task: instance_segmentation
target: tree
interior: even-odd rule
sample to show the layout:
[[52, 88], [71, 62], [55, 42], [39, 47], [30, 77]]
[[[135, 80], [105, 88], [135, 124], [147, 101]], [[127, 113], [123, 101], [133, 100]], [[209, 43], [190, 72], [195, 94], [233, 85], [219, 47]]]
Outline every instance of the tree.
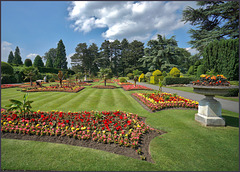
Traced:
[[41, 57], [38, 55], [37, 55], [34, 60], [34, 64], [33, 62], [34, 67], [44, 67], [44, 64]]
[[182, 21], [188, 22], [192, 25], [198, 29], [190, 29], [189, 32], [191, 35], [192, 40], [189, 42], [193, 48], [198, 48], [196, 49], [202, 53], [205, 46], [207, 46], [211, 41], [218, 40], [226, 38], [230, 38], [235, 39], [239, 37], [239, 1], [198, 1], [197, 4], [199, 7], [197, 10], [189, 6], [183, 12], [183, 16]]
[[114, 75], [117, 76], [118, 76], [119, 70], [119, 63], [121, 56], [121, 44], [119, 40], [116, 40], [112, 42], [111, 41], [110, 46], [111, 55], [110, 60], [111, 58], [110, 63], [111, 69]]
[[100, 67], [103, 68], [108, 68], [110, 66], [111, 58], [110, 42], [106, 40], [101, 44], [100, 51], [100, 57], [98, 61]]
[[112, 73], [111, 69], [109, 68], [101, 68], [99, 72], [100, 76], [104, 79], [104, 84], [106, 87], [106, 80], [110, 78]]
[[15, 50], [14, 56], [13, 63], [16, 64], [22, 65], [23, 64], [22, 59], [20, 55], [20, 51], [18, 47], [18, 45]]
[[25, 59], [24, 64], [26, 67], [32, 66], [32, 62], [31, 59]]
[[60, 84], [60, 87], [62, 87], [62, 82], [63, 78], [67, 75], [68, 71], [64, 74], [63, 75], [62, 71], [59, 71], [57, 76], [58, 76]]
[[56, 58], [54, 62], [54, 67], [57, 68], [63, 69], [67, 69], [67, 61], [65, 47], [62, 40], [61, 39], [58, 43], [56, 55]]
[[[57, 57], [57, 48], [53, 48], [49, 49], [49, 51], [45, 53], [45, 54], [42, 58], [44, 59], [42, 60], [48, 61], [46, 63], [46, 67], [54, 67], [53, 66], [53, 65]], [[48, 66], [47, 65], [48, 63]]]
[[37, 69], [33, 67], [29, 67], [25, 68], [23, 72], [25, 76], [25, 79], [30, 79], [30, 84], [32, 87], [32, 77], [38, 74], [39, 73], [38, 69]]
[[121, 42], [121, 57], [119, 63], [119, 70], [122, 71], [122, 75], [125, 76], [126, 74], [125, 70], [128, 65], [127, 61], [128, 57], [129, 49], [129, 43], [127, 39], [125, 37]]
[[13, 52], [11, 50], [8, 57], [8, 61], [6, 62], [10, 63], [13, 63], [14, 57]]
[[52, 58], [47, 58], [46, 65], [45, 66], [49, 68], [52, 68], [53, 67], [53, 63]]

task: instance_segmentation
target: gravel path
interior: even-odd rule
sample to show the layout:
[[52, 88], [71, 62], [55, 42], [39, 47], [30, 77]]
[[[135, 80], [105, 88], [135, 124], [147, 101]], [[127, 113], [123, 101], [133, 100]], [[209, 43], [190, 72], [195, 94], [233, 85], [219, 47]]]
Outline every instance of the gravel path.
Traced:
[[[176, 93], [181, 96], [186, 98], [194, 100], [199, 101], [205, 97], [204, 95], [192, 93], [187, 92], [178, 90], [170, 89], [171, 88], [162, 87], [162, 91], [164, 92], [171, 93]], [[221, 103], [223, 109], [238, 113], [239, 113], [239, 102], [232, 101], [218, 98], [214, 98], [217, 100]], [[145, 83], [137, 82], [138, 85], [142, 85], [153, 89], [156, 90], [160, 89], [159, 88], [158, 86]], [[134, 83], [133, 81], [129, 80], [127, 81], [133, 83]]]

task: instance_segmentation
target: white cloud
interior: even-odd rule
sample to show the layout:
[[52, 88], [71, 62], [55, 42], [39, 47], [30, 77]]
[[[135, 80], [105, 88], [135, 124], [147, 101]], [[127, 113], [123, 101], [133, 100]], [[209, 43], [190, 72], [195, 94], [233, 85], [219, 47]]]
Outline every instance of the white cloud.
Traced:
[[27, 58], [33, 59], [39, 54], [31, 53], [27, 55]]
[[184, 48], [192, 54], [190, 55], [194, 55], [200, 52], [198, 50], [194, 48], [188, 47], [189, 48]]
[[10, 51], [13, 51], [14, 54], [13, 48], [12, 47], [12, 43], [10, 43], [6, 41], [2, 41], [1, 44], [1, 61], [3, 61], [7, 62]]
[[195, 7], [196, 2], [192, 1], [184, 1], [180, 2], [176, 1], [139, 1], [137, 2], [131, 1], [75, 1], [68, 7], [69, 15], [69, 19], [75, 22], [70, 26], [76, 31], [87, 33], [96, 28], [107, 28], [107, 30], [101, 34], [106, 39], [119, 39], [126, 38], [130, 41], [136, 39], [143, 41], [150, 38], [153, 32], [166, 35], [177, 29], [184, 27], [184, 23], [181, 20], [181, 12], [187, 5]]
[[69, 53], [71, 54], [67, 55], [67, 62], [68, 62], [67, 66], [68, 68], [71, 67], [71, 58], [69, 58], [75, 54], [76, 53]]

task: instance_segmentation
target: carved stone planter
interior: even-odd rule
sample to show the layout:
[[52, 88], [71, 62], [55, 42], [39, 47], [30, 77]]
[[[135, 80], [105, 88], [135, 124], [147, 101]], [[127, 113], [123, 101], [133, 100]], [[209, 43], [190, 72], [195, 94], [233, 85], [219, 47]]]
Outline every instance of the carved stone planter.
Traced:
[[227, 86], [229, 87], [223, 86], [198, 86], [194, 85], [193, 87], [194, 89], [193, 91], [199, 94], [201, 94], [205, 95], [205, 98], [200, 101], [199, 104], [198, 108], [198, 112], [199, 113], [195, 114], [195, 120], [206, 126], [225, 126], [225, 121], [223, 117], [222, 119], [222, 113], [221, 115], [222, 110], [222, 106], [221, 106], [220, 102], [215, 99], [214, 98], [215, 95], [223, 95], [227, 94], [229, 89], [235, 88], [239, 88], [236, 86]]

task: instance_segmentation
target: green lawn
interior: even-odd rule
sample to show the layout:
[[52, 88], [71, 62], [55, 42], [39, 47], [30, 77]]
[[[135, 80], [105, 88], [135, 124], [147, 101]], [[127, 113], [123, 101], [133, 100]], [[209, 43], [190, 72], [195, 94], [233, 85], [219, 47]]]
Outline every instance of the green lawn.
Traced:
[[[34, 101], [33, 106], [34, 110], [50, 111], [51, 110], [71, 111], [110, 110], [120, 110], [139, 114], [140, 116], [147, 117], [146, 122], [149, 126], [169, 132], [152, 140], [150, 144], [150, 150], [155, 164], [99, 150], [61, 144], [34, 142], [36, 141], [29, 141], [6, 139], [1, 139], [1, 168], [11, 170], [45, 170], [68, 171], [166, 171], [239, 171], [239, 114], [223, 110], [222, 114], [226, 121], [227, 127], [206, 127], [202, 126], [194, 120], [194, 114], [198, 111], [194, 110], [165, 110], [154, 113], [150, 113], [140, 106], [130, 95], [134, 92], [147, 92], [145, 91], [125, 91], [121, 88], [113, 89], [96, 89], [88, 87], [78, 93], [48, 92], [30, 93], [29, 99]], [[9, 103], [8, 99], [11, 98], [22, 100], [24, 93], [16, 90], [18, 88], [1, 89], [1, 99], [2, 107]]]
[[[194, 93], [193, 90], [193, 88], [191, 87], [165, 87], [167, 88], [174, 89], [178, 90], [183, 91]], [[228, 100], [239, 102], [239, 97], [229, 97], [219, 96], [215, 96], [215, 97]]]

